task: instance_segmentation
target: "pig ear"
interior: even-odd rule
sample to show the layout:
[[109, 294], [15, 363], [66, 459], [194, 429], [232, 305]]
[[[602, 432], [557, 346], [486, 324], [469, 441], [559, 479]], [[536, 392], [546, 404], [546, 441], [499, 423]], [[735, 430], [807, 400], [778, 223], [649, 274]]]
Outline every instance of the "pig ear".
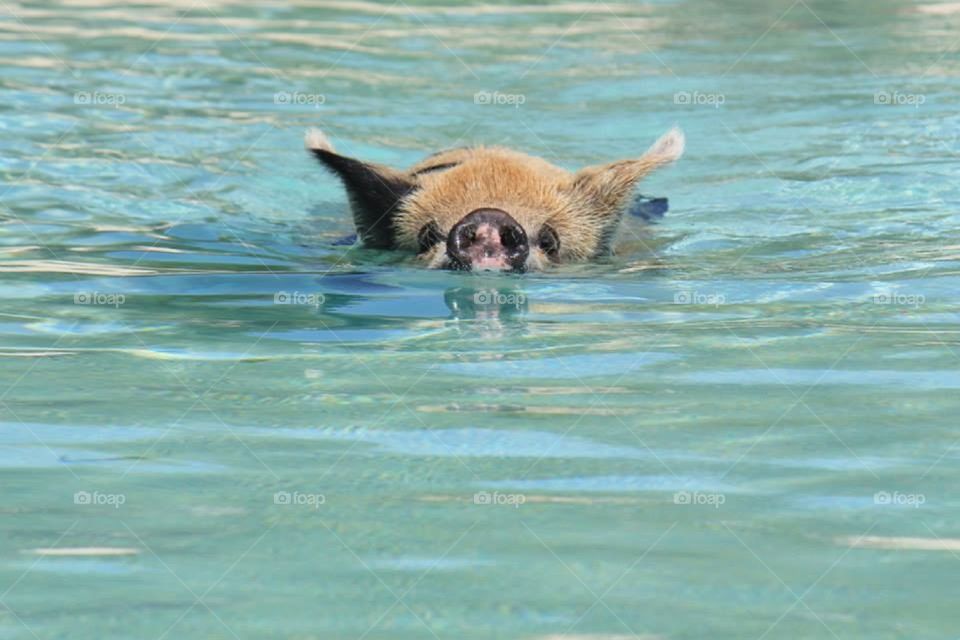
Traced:
[[656, 169], [671, 163], [678, 159], [683, 154], [685, 142], [681, 129], [673, 128], [663, 135], [639, 158], [616, 161], [608, 164], [591, 166], [581, 170], [574, 175], [570, 188], [582, 207], [590, 211], [605, 224], [609, 223], [615, 228], [630, 202], [634, 189], [641, 179]]
[[318, 130], [312, 129], [306, 133], [305, 146], [319, 161], [322, 165], [340, 178], [348, 195], [358, 236], [367, 247], [389, 249], [395, 246], [394, 218], [398, 205], [415, 187], [414, 183], [402, 173], [387, 166], [365, 162], [337, 154], [326, 136]]

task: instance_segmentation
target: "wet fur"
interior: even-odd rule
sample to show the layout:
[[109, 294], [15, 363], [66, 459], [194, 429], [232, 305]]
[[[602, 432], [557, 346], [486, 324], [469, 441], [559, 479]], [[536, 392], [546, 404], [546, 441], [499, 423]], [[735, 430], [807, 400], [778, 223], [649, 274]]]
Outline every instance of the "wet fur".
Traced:
[[[523, 227], [532, 243], [526, 269], [540, 270], [552, 262], [578, 262], [592, 259], [611, 252], [617, 230], [639, 181], [654, 170], [678, 159], [684, 151], [684, 136], [679, 129], [671, 129], [639, 157], [589, 167], [573, 173], [544, 160], [503, 147], [474, 147], [453, 149], [436, 153], [405, 171], [361, 161], [337, 154], [325, 135], [316, 130], [308, 131], [305, 144], [323, 166], [340, 177], [347, 191], [358, 235], [366, 246], [413, 251], [429, 268], [449, 267], [444, 241], [436, 241], [422, 247], [423, 230], [432, 223], [443, 239], [457, 222], [477, 208], [496, 208], [507, 212]], [[550, 256], [535, 245], [543, 226], [549, 225], [560, 239], [559, 251]]]

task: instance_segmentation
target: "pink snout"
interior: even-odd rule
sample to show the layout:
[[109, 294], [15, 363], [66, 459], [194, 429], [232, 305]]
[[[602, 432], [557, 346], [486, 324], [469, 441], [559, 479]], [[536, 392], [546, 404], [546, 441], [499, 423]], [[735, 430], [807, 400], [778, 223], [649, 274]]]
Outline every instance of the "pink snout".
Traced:
[[507, 213], [499, 209], [486, 208], [475, 210], [460, 220], [450, 231], [447, 241], [447, 252], [453, 268], [465, 270], [524, 271], [529, 252], [529, 245], [526, 233], [519, 223]]

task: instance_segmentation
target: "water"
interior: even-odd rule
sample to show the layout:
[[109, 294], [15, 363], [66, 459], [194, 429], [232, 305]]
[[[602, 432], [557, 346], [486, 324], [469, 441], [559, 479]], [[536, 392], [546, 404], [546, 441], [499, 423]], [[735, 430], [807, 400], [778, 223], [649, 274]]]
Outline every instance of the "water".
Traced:
[[[955, 637], [958, 529], [959, 269], [956, 5], [882, 2], [678, 2], [499, 5], [343, 2], [303, 4], [33, 2], [0, 8], [0, 231], [3, 309], [0, 313], [0, 637], [9, 638], [859, 638]], [[642, 192], [672, 201], [666, 219], [614, 260], [518, 278], [419, 272], [397, 256], [348, 249], [334, 242], [351, 231], [342, 190], [301, 151], [303, 129], [323, 126], [344, 152], [400, 166], [457, 143], [506, 142], [571, 168], [635, 154], [675, 122], [688, 133], [688, 154], [678, 165], [647, 180]], [[278, 293], [304, 304], [275, 304]]]

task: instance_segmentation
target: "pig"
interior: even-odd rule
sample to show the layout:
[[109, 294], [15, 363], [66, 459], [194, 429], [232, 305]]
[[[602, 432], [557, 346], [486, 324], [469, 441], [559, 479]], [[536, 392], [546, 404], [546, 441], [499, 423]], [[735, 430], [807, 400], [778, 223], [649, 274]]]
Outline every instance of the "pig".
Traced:
[[435, 269], [517, 272], [538, 271], [559, 264], [589, 261], [612, 253], [619, 227], [639, 181], [654, 170], [676, 161], [684, 151], [685, 139], [681, 130], [673, 127], [639, 157], [590, 166], [571, 173], [540, 158], [499, 146], [477, 146], [448, 149], [429, 156], [405, 171], [338, 154], [327, 137], [317, 129], [307, 130], [305, 146], [321, 165], [340, 179], [347, 194], [359, 242], [367, 247], [411, 252], [422, 266]]

